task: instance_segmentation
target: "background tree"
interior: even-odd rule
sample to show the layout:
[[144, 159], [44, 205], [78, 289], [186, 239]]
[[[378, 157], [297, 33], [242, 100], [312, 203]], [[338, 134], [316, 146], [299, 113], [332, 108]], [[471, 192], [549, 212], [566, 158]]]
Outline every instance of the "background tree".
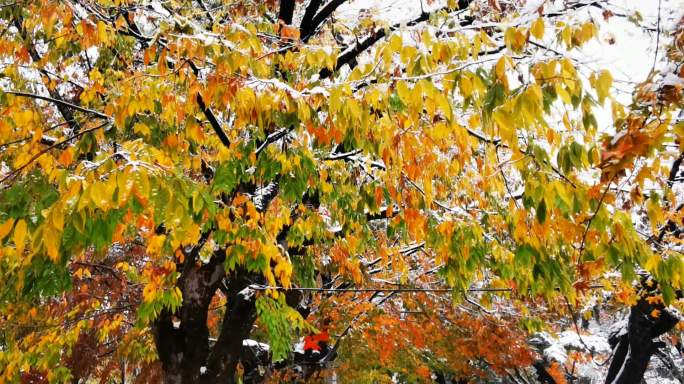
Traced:
[[[631, 310], [626, 336], [620, 333], [606, 382], [627, 382], [642, 377], [652, 354], [662, 345], [652, 340], [676, 327], [683, 269], [680, 250], [681, 197], [675, 192], [679, 178], [681, 121], [675, 120], [682, 103], [682, 31], [663, 37], [671, 65], [637, 88], [632, 105], [622, 105], [611, 94], [614, 79], [607, 69], [589, 73], [571, 54], [597, 37], [601, 23], [622, 15], [605, 1], [556, 4], [465, 0], [420, 4], [420, 11], [396, 21], [373, 17], [373, 10], [364, 10], [351, 26], [335, 17], [345, 1], [227, 1], [40, 1], [7, 3], [1, 7], [0, 53], [4, 65], [0, 104], [0, 306], [0, 378], [9, 382], [109, 380], [184, 383], [303, 379], [315, 381], [334, 374], [347, 381], [456, 381], [495, 380], [561, 382], [573, 373], [527, 346], [526, 336], [548, 324], [577, 325], [579, 309], [605, 291], [611, 303]], [[597, 118], [610, 105], [613, 130], [600, 127]]]

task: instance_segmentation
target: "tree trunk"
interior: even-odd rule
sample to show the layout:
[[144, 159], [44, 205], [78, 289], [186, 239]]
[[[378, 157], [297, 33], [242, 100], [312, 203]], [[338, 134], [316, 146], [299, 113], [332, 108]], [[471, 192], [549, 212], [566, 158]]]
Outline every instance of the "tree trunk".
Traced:
[[[614, 353], [605, 382], [607, 384], [635, 384], [641, 382], [652, 355], [664, 344], [653, 340], [673, 328], [679, 320], [661, 304], [650, 304], [647, 299], [641, 298], [636, 305], [631, 308], [627, 328], [627, 333], [618, 337], [615, 342]], [[657, 308], [660, 312], [657, 317], [652, 317], [651, 312]]]
[[[256, 317], [255, 294], [248, 288], [251, 283], [261, 281], [260, 277], [241, 270], [226, 277], [223, 264], [225, 252], [220, 250], [209, 263], [201, 267], [189, 262], [178, 281], [178, 285], [183, 294], [183, 303], [175, 314], [165, 309], [155, 321], [152, 327], [153, 335], [162, 367], [165, 384], [185, 384], [234, 383], [236, 370], [243, 348], [242, 342], [249, 336]], [[229, 301], [219, 337], [213, 347], [209, 349], [209, 331], [207, 325], [207, 319], [210, 302], [216, 291], [224, 283], [222, 289]]]
[[280, 0], [280, 7], [278, 17], [278, 19], [283, 21], [287, 25], [292, 24], [292, 20], [294, 15], [295, 4], [295, 0]]
[[182, 292], [183, 301], [181, 306], [175, 314], [166, 309], [157, 317], [152, 326], [152, 331], [164, 374], [164, 383], [171, 384], [181, 383], [190, 384], [200, 383], [201, 369], [206, 363], [209, 352], [209, 331], [207, 325], [208, 308], [212, 298], [225, 275], [223, 264], [225, 257], [223, 252], [217, 252], [210, 262], [200, 267], [188, 258], [178, 282], [178, 286]]
[[224, 317], [220, 334], [208, 359], [206, 371], [201, 380], [202, 384], [225, 383], [235, 383], [235, 376], [237, 368], [243, 349], [243, 340], [248, 338], [256, 318], [256, 309], [255, 305], [256, 293], [248, 286], [254, 281], [262, 281], [256, 276], [243, 273], [231, 278], [230, 282], [224, 290], [228, 300], [228, 308]]

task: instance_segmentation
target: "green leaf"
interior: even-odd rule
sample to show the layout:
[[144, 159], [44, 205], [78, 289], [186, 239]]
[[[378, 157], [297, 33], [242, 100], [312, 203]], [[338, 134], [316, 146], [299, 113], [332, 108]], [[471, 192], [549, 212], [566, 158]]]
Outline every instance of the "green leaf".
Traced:
[[536, 212], [536, 217], [538, 222], [542, 224], [545, 222], [547, 213], [547, 209], [546, 204], [544, 199], [543, 198], [537, 207]]

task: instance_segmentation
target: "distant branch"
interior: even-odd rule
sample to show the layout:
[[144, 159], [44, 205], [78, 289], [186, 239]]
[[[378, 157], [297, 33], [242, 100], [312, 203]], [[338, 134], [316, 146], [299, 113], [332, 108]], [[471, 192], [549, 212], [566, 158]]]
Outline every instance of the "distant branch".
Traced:
[[[273, 290], [282, 291], [292, 290], [306, 292], [333, 293], [344, 293], [351, 292], [358, 293], [369, 292], [373, 293], [378, 292], [403, 293], [420, 292], [453, 293], [455, 289], [447, 288], [328, 288], [306, 287], [300, 287], [288, 288], [276, 286], [258, 285], [251, 285], [250, 288], [259, 291]], [[511, 288], [474, 288], [467, 291], [472, 292], [508, 292], [512, 290]]]
[[[278, 291], [286, 291], [290, 290], [295, 291], [309, 292], [326, 293], [347, 293], [351, 292], [356, 293], [372, 292], [409, 293], [423, 292], [444, 293], [453, 293], [455, 289], [449, 288], [329, 288], [307, 287], [295, 287], [287, 288], [279, 286], [273, 286], [253, 284], [250, 288], [257, 291], [275, 290]], [[510, 292], [514, 290], [513, 288], [471, 288], [466, 290], [468, 292]], [[603, 289], [604, 285], [592, 285], [587, 288], [590, 289]]]
[[204, 0], [197, 0], [198, 4], [199, 4], [201, 9], [205, 12], [208, 18], [212, 24], [214, 23], [214, 19], [210, 11], [206, 6], [203, 1]]
[[44, 100], [59, 105], [73, 109], [82, 112], [91, 114], [100, 118], [108, 120], [112, 120], [112, 117], [98, 111], [82, 107], [68, 102], [63, 100], [57, 99], [50, 97], [43, 96], [31, 93], [19, 92], [12, 91], [8, 91], [4, 93], [22, 97]]
[[599, 200], [596, 208], [591, 217], [590, 217], [582, 237], [582, 240], [580, 246], [580, 251], [579, 249], [580, 255], [584, 250], [586, 241], [589, 229], [594, 219], [597, 215], [609, 190], [610, 190], [610, 186], [615, 178], [615, 175], [608, 183]]
[[[34, 139], [34, 136], [30, 135], [21, 138], [0, 144], [0, 151], [1, 151], [8, 147], [12, 145], [22, 143]], [[44, 134], [39, 140], [40, 143], [46, 145], [53, 145], [57, 140]], [[43, 134], [51, 131], [62, 126], [70, 124], [68, 122], [64, 122], [52, 126], [47, 128], [48, 129], [43, 130]]]
[[[345, 51], [338, 56], [335, 67], [332, 71], [327, 68], [322, 69], [319, 73], [321, 79], [331, 76], [336, 71], [346, 64], [353, 62], [359, 55], [368, 49], [381, 39], [387, 36], [387, 31], [392, 32], [403, 26], [413, 26], [425, 21], [429, 20], [430, 16], [439, 12], [450, 9], [447, 7], [442, 7], [430, 12], [423, 12], [417, 17], [407, 22], [399, 23], [394, 24], [387, 28], [380, 28], [375, 30], [367, 37]], [[471, 0], [460, 0], [458, 6], [462, 9], [468, 6]], [[462, 25], [470, 24], [474, 21], [469, 19], [462, 21]], [[331, 4], [336, 2], [332, 0]]]
[[[59, 112], [69, 125], [73, 132], [78, 132], [82, 126], [74, 119], [73, 111], [67, 108], [64, 101], [57, 88], [46, 87], [48, 92], [52, 99], [57, 100], [63, 103], [55, 103]], [[25, 47], [34, 63], [38, 64], [42, 59], [36, 48], [34, 43], [25, 26], [24, 27], [23, 17], [19, 16], [13, 19], [14, 26], [16, 27], [25, 43]], [[43, 68], [38, 68], [38, 72], [43, 76], [44, 80], [50, 81], [50, 76], [48, 71]]]

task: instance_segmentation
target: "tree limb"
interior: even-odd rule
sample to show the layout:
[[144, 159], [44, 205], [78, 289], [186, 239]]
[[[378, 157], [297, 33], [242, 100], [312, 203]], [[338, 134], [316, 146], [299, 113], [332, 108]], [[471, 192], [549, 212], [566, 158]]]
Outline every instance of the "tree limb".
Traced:
[[43, 96], [31, 93], [11, 91], [8, 91], [4, 93], [17, 96], [38, 99], [51, 102], [55, 104], [70, 108], [81, 112], [88, 113], [103, 119], [111, 121], [112, 117], [98, 111], [82, 107], [68, 102], [61, 99], [51, 97]]
[[280, 20], [286, 25], [290, 25], [292, 22], [295, 6], [295, 0], [281, 0], [280, 3], [278, 18]]
[[[51, 88], [46, 86], [48, 92], [53, 100], [61, 102], [55, 104], [59, 112], [68, 124], [71, 129], [74, 133], [78, 133], [80, 129], [80, 124], [75, 119], [71, 110], [67, 109], [65, 104], [71, 104], [64, 101], [62, 97], [56, 88]], [[13, 20], [15, 26], [18, 30], [22, 39], [25, 41], [26, 48], [35, 64], [36, 63], [40, 62], [41, 58], [37, 51], [33, 42], [30, 38], [26, 29], [23, 25], [23, 21], [21, 17], [17, 17]], [[49, 82], [49, 74], [45, 69], [39, 68], [38, 70]]]
[[[413, 26], [425, 21], [429, 20], [430, 16], [441, 11], [448, 10], [448, 7], [442, 7], [430, 12], [423, 12], [417, 17], [407, 22], [394, 24], [388, 28], [380, 28], [373, 31], [370, 35], [339, 55], [335, 67], [332, 71], [327, 68], [322, 69], [319, 73], [321, 79], [329, 77], [336, 71], [346, 64], [350, 63], [354, 60], [361, 54], [387, 35], [387, 31], [392, 32], [404, 25], [409, 26]], [[461, 0], [458, 7], [469, 4], [471, 0]], [[463, 20], [464, 25], [472, 23], [472, 20]], [[314, 22], [317, 21], [315, 17]]]
[[302, 30], [301, 34], [303, 42], [307, 42], [313, 35], [319, 27], [320, 25], [324, 23], [327, 18], [331, 16], [334, 11], [342, 4], [347, 0], [332, 0], [322, 8], [320, 12], [314, 16], [307, 28]]
[[305, 13], [300, 24], [300, 36], [302, 36], [302, 41], [306, 41], [304, 38], [311, 34], [312, 25], [312, 21], [322, 2], [322, 0], [310, 0], [309, 4], [306, 8]]

